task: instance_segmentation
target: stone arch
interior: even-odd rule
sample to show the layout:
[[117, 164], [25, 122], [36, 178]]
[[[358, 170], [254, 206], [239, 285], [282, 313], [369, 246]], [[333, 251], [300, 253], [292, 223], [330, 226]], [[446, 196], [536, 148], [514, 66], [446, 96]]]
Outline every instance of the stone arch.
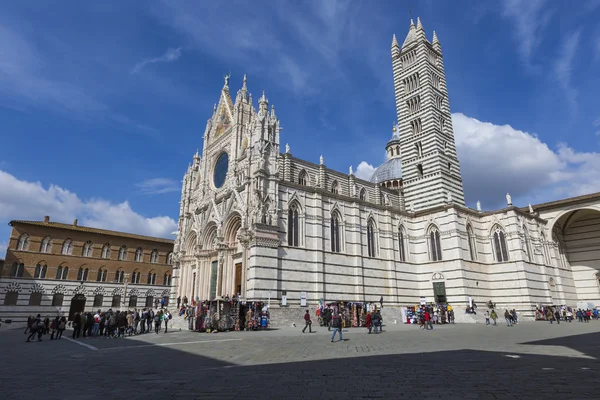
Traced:
[[337, 216], [339, 219], [340, 223], [344, 224], [344, 214], [340, 209], [339, 205], [337, 202], [333, 204], [330, 210], [330, 217]]
[[200, 239], [200, 244], [202, 248], [206, 250], [210, 250], [214, 249], [215, 245], [215, 240], [217, 236], [217, 226], [216, 222], [212, 221], [205, 226], [203, 233]]
[[436, 272], [432, 274], [431, 281], [444, 281], [445, 279], [444, 275], [440, 272]]
[[590, 205], [574, 209], [565, 210], [556, 215], [555, 217], [548, 227], [548, 231], [552, 232], [558, 222], [562, 219], [564, 219], [565, 215], [568, 215], [567, 219], [561, 226], [561, 230], [564, 234], [564, 230], [568, 229], [569, 223], [569, 219], [573, 220], [573, 218], [578, 212], [587, 210], [592, 211], [600, 212], [600, 206]]
[[489, 237], [493, 237], [493, 236], [496, 231], [496, 230], [500, 230], [505, 234], [503, 235], [507, 235], [507, 232], [504, 226], [498, 221], [494, 221], [494, 222], [489, 232]]
[[45, 288], [42, 284], [38, 283], [34, 283], [30, 288], [30, 293], [45, 293], [46, 289]]
[[197, 243], [197, 232], [193, 230], [191, 230], [188, 234], [184, 242], [183, 250], [187, 252], [192, 253]]
[[232, 212], [227, 218], [225, 224], [224, 234], [224, 238], [225, 242], [229, 244], [233, 244], [237, 242], [237, 233], [242, 225], [242, 220], [241, 215], [237, 212]]

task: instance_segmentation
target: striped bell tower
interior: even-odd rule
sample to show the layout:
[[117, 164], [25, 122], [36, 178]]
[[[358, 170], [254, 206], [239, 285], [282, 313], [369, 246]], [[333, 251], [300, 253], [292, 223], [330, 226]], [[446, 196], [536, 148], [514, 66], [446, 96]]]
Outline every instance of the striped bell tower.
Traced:
[[457, 156], [452, 124], [441, 47], [440, 43], [434, 31], [432, 42], [428, 41], [420, 19], [417, 19], [417, 26], [411, 21], [408, 33], [401, 48], [394, 34], [391, 49], [394, 83], [401, 152], [405, 201], [406, 207], [416, 211], [450, 203], [465, 205], [459, 162]]

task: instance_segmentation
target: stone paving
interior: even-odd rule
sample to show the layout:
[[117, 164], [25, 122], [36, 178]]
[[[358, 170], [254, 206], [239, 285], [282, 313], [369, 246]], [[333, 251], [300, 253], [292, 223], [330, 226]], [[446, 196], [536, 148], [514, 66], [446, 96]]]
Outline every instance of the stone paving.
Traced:
[[97, 338], [69, 340], [69, 330], [63, 340], [26, 343], [23, 329], [0, 328], [1, 377], [0, 393], [3, 399], [194, 399], [361, 399], [365, 398], [474, 399], [518, 399], [528, 397], [551, 399], [597, 399], [600, 388], [600, 322], [551, 325], [540, 322], [526, 322], [513, 327], [472, 324], [442, 326], [431, 331], [423, 331], [411, 325], [393, 325], [386, 327], [383, 334], [367, 335], [365, 329], [353, 328], [344, 331], [344, 341], [332, 343], [326, 328], [316, 327], [316, 332], [302, 334], [300, 328], [288, 328], [259, 332], [197, 333], [186, 331], [142, 335], [124, 339]]

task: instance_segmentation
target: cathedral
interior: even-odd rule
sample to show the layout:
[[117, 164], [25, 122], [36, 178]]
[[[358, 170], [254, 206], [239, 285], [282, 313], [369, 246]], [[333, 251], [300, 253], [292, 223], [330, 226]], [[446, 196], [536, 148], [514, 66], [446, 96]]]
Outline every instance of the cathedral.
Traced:
[[295, 158], [289, 145], [280, 148], [280, 120], [263, 91], [255, 108], [245, 75], [241, 87], [233, 98], [228, 75], [205, 129], [201, 154], [197, 151], [184, 176], [174, 254], [172, 300], [179, 296], [202, 301], [237, 296], [243, 301], [269, 301], [272, 315], [298, 315], [305, 307], [314, 307], [321, 301], [378, 302], [382, 296], [387, 307], [394, 309], [426, 302], [449, 303], [461, 310], [475, 299], [482, 305], [491, 300], [500, 310], [515, 308], [523, 318], [533, 318], [535, 307], [547, 305], [600, 305], [600, 193], [524, 207], [515, 206], [507, 193], [505, 207], [491, 212], [465, 206], [460, 166], [456, 150], [441, 45], [434, 31], [430, 42], [419, 18], [415, 26], [412, 20], [403, 43], [392, 37], [391, 55], [397, 114], [397, 123], [386, 146], [387, 158], [368, 181], [355, 176], [351, 166], [347, 173], [328, 169], [322, 155], [318, 163]]

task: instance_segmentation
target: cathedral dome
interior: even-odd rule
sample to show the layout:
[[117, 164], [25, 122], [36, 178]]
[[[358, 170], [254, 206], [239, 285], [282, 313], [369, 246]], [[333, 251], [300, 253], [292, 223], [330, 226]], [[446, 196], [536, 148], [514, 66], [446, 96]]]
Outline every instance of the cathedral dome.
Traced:
[[398, 180], [402, 179], [402, 171], [401, 158], [397, 157], [389, 159], [383, 164], [378, 167], [375, 171], [370, 179], [370, 182], [374, 182], [381, 183], [388, 181], [394, 180]]

